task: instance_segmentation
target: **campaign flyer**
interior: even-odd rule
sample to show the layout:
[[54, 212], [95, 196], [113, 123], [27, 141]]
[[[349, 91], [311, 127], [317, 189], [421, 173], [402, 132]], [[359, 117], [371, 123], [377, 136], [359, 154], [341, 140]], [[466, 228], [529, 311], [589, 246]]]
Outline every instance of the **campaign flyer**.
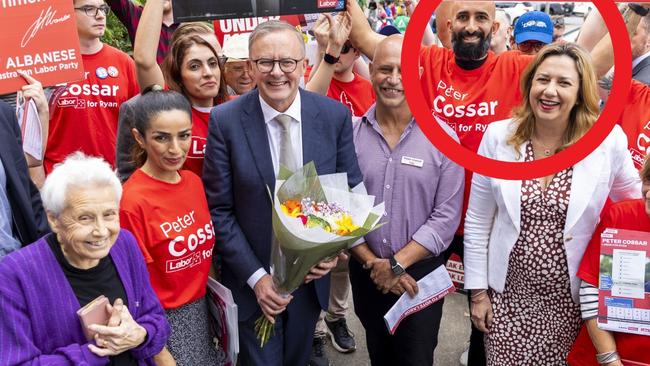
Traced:
[[3, 29], [0, 35], [0, 94], [18, 91], [26, 82], [16, 71], [22, 71], [32, 76], [45, 86], [49, 86], [65, 82], [81, 80], [83, 76], [83, 67], [72, 0], [0, 0], [0, 23]]
[[650, 240], [650, 233], [630, 230], [607, 228], [601, 235], [599, 283], [598, 326], [602, 329], [612, 331], [646, 335], [650, 335], [650, 267], [648, 255], [648, 244]]
[[347, 0], [182, 0], [184, 1], [173, 1], [173, 10], [175, 22], [186, 22], [204, 20], [267, 17], [283, 15], [316, 13], [340, 11], [345, 10]]

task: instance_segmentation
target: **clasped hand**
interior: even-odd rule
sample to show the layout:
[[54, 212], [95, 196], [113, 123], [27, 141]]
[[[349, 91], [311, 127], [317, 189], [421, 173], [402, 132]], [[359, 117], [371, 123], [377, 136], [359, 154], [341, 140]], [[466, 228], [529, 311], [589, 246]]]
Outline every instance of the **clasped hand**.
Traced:
[[399, 296], [406, 292], [413, 298], [418, 292], [417, 282], [413, 277], [406, 273], [399, 276], [395, 275], [393, 272], [388, 259], [376, 258], [375, 259], [368, 261], [364, 264], [364, 268], [371, 270], [370, 277], [376, 285], [378, 290], [385, 294], [389, 292]]
[[96, 345], [90, 344], [89, 347], [90, 351], [101, 357], [110, 356], [114, 356], [139, 346], [145, 340], [147, 333], [146, 329], [138, 324], [132, 317], [126, 305], [124, 305], [122, 300], [118, 298], [113, 305], [107, 304], [107, 308], [111, 315], [106, 326], [95, 324], [88, 325], [89, 330], [96, 332], [95, 339]]

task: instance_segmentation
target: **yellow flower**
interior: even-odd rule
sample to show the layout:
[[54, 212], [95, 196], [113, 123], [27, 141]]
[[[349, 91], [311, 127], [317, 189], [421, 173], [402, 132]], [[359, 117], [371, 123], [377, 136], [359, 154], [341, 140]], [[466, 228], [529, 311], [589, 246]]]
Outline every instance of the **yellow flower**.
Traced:
[[302, 214], [301, 213], [301, 209], [302, 209], [301, 205], [299, 201], [292, 200], [288, 200], [283, 204], [281, 204], [281, 209], [285, 215], [292, 217], [297, 217]]
[[359, 228], [358, 226], [353, 223], [352, 218], [349, 214], [344, 214], [341, 218], [334, 223], [338, 226], [336, 231], [337, 235], [346, 235], [355, 230]]

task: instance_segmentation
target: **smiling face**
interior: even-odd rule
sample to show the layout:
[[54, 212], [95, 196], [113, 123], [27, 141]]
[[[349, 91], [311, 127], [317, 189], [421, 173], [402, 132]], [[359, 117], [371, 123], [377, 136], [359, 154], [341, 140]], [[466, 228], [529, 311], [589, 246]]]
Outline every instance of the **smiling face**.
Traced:
[[181, 67], [181, 81], [188, 97], [193, 105], [204, 107], [210, 107], [214, 105], [214, 98], [219, 94], [220, 80], [221, 75], [217, 56], [208, 47], [198, 44], [194, 44], [188, 48], [183, 59]]
[[529, 96], [530, 104], [534, 115], [537, 122], [559, 123], [568, 124], [570, 113], [578, 101], [579, 90], [580, 86], [580, 77], [575, 62], [571, 57], [564, 55], [558, 56], [548, 56], [538, 67], [533, 76]]
[[494, 23], [495, 11], [494, 2], [473, 2], [459, 1], [454, 3], [452, 10], [453, 17], [448, 22], [448, 26], [452, 34], [452, 44], [456, 57], [467, 60], [480, 60], [487, 56], [493, 34], [499, 27], [499, 23]]
[[248, 63], [245, 61], [228, 61], [224, 67], [224, 77], [228, 85], [239, 95], [243, 94], [251, 90], [256, 86], [252, 78]]
[[[251, 46], [249, 52], [249, 65], [253, 77], [259, 90], [260, 95], [272, 108], [283, 113], [293, 102], [298, 91], [299, 83], [304, 74], [305, 66], [305, 54], [304, 47], [292, 31], [283, 29], [260, 35]], [[278, 62], [273, 63], [271, 71], [267, 72], [261, 72], [254, 61], [267, 60], [284, 60], [297, 60], [297, 65], [292, 72], [282, 71]]]
[[173, 182], [177, 176], [177, 172], [183, 165], [190, 147], [192, 133], [191, 135], [192, 124], [191, 117], [187, 112], [179, 110], [161, 111], [152, 118], [146, 131], [145, 136], [141, 136], [136, 129], [133, 129], [134, 137], [139, 145], [146, 151], [147, 159], [142, 169], [149, 174], [159, 180]]
[[402, 81], [401, 66], [402, 36], [396, 36], [390, 37], [382, 41], [377, 48], [373, 61], [370, 65], [371, 80], [376, 97], [377, 105], [386, 108], [394, 108], [402, 106], [406, 103]]
[[71, 186], [67, 190], [65, 207], [58, 216], [48, 213], [48, 218], [52, 231], [56, 234], [68, 263], [77, 268], [86, 269], [95, 267], [102, 258], [106, 257], [116, 240], [120, 230], [119, 219], [119, 204], [115, 190], [112, 186], [94, 186], [87, 187]]
[[[91, 9], [92, 8], [97, 8], [107, 6], [103, 0], [74, 0], [74, 7], [79, 10], [75, 10], [77, 30], [80, 39], [82, 40], [99, 39], [104, 35], [106, 27], [106, 14], [101, 11], [97, 11], [97, 16], [90, 16], [86, 15], [85, 8]], [[89, 10], [89, 14], [94, 12]]]

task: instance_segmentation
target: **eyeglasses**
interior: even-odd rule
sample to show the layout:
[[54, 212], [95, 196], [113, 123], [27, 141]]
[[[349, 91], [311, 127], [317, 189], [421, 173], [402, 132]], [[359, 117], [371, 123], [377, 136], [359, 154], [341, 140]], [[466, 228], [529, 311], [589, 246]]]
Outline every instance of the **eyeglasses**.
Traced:
[[102, 12], [104, 16], [108, 16], [110, 12], [110, 7], [107, 5], [103, 5], [99, 7], [91, 6], [85, 6], [77, 8], [73, 8], [76, 10], [82, 10], [87, 16], [92, 17], [97, 17], [97, 16], [100, 11]]
[[542, 48], [547, 45], [543, 43], [538, 41], [526, 41], [517, 45], [517, 47], [521, 52], [526, 53], [535, 52], [535, 53], [542, 49]]
[[347, 54], [351, 49], [355, 49], [354, 48], [351, 44], [352, 43], [346, 42], [341, 49], [340, 53], [343, 54]]
[[264, 73], [269, 73], [274, 69], [276, 62], [279, 66], [281, 71], [285, 73], [292, 73], [296, 68], [298, 63], [304, 59], [299, 59], [285, 58], [277, 60], [275, 59], [263, 59], [251, 60], [256, 66], [259, 72]]

